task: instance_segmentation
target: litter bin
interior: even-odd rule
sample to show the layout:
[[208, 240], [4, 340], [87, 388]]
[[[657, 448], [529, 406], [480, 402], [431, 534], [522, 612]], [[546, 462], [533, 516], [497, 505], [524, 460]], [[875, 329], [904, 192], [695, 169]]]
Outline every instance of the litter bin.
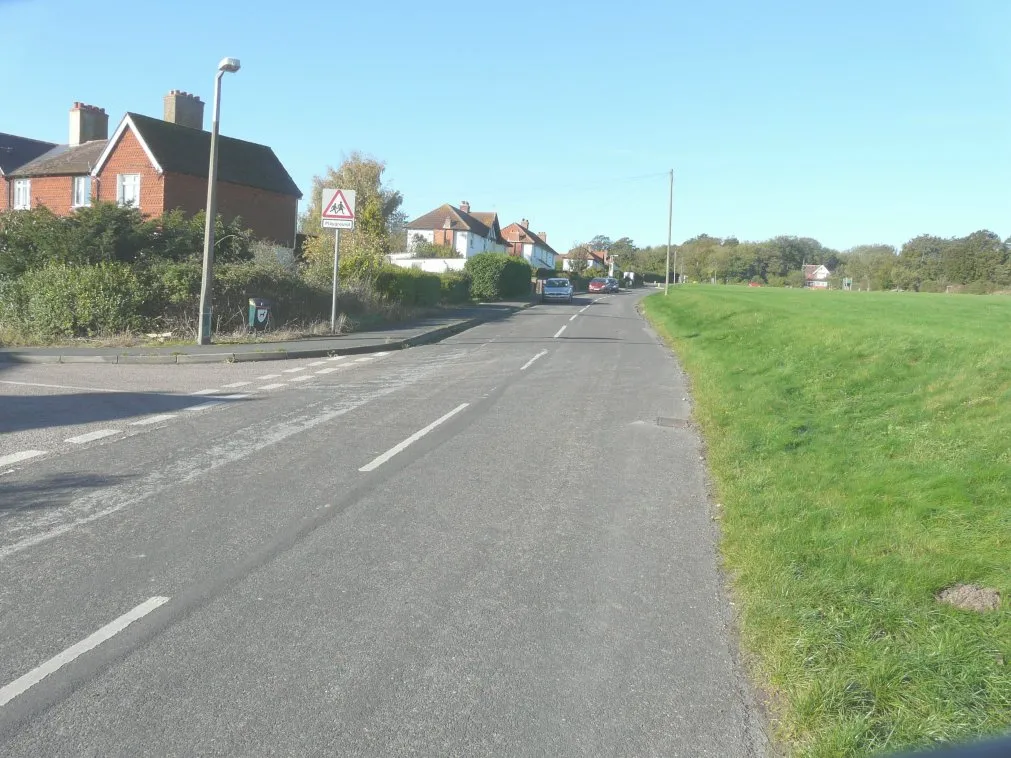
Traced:
[[267, 329], [270, 321], [271, 313], [271, 304], [268, 300], [260, 298], [250, 298], [248, 312], [248, 325], [251, 331], [263, 331]]

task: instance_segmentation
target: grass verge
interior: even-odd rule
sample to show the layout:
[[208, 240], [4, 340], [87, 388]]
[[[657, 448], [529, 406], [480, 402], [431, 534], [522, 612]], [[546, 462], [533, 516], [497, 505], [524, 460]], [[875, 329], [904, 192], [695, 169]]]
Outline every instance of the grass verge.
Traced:
[[[696, 416], [708, 445], [709, 465], [723, 508], [723, 557], [741, 607], [741, 636], [758, 683], [774, 692], [776, 732], [794, 755], [814, 757], [867, 756], [1001, 732], [1011, 726], [1011, 460], [1007, 432], [1011, 425], [1011, 301], [1000, 298], [910, 294], [821, 292], [731, 287], [679, 287], [668, 296], [654, 295], [643, 301], [646, 314], [677, 352], [692, 382]], [[962, 582], [998, 590], [1002, 599], [998, 609], [980, 614], [938, 603], [938, 593]]]

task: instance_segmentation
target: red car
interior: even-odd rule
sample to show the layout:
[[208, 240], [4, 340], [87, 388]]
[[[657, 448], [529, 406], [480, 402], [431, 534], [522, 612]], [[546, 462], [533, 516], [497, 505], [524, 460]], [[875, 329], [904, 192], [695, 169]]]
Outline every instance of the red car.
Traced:
[[605, 292], [608, 288], [608, 281], [604, 278], [594, 278], [588, 283], [588, 292]]

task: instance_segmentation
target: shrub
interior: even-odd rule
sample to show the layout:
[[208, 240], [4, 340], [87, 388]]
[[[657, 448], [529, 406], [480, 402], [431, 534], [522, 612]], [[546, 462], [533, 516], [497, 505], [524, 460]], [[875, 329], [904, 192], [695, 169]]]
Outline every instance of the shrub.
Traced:
[[441, 294], [442, 282], [438, 275], [421, 271], [417, 269], [409, 269], [396, 266], [386, 266], [377, 273], [374, 280], [374, 287], [377, 293], [389, 299], [410, 306], [433, 306], [438, 304]]
[[465, 272], [447, 272], [440, 275], [441, 289], [441, 301], [445, 303], [454, 304], [464, 303], [469, 301], [471, 297], [471, 277]]
[[44, 339], [90, 336], [103, 333], [128, 332], [141, 328], [144, 321], [144, 293], [137, 276], [130, 267], [119, 263], [101, 263], [93, 266], [71, 266], [64, 264], [51, 264], [25, 273], [17, 280], [6, 280], [3, 289], [5, 303], [2, 312], [4, 324], [22, 333], [36, 335]]
[[465, 265], [465, 271], [471, 276], [471, 293], [473, 297], [485, 300], [495, 300], [513, 297], [527, 296], [530, 292], [532, 272], [530, 266], [524, 259], [500, 253], [481, 253], [469, 258]]

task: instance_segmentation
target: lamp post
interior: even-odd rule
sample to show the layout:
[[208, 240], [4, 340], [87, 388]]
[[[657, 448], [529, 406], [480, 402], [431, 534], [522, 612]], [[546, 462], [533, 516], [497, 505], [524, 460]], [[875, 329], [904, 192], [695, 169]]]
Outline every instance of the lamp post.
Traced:
[[203, 258], [203, 273], [199, 309], [200, 313], [197, 342], [198, 346], [211, 343], [212, 319], [211, 301], [212, 297], [214, 238], [216, 214], [216, 186], [218, 162], [218, 143], [221, 83], [224, 73], [234, 73], [240, 69], [240, 60], [233, 58], [224, 58], [219, 64], [215, 80], [210, 150]]

